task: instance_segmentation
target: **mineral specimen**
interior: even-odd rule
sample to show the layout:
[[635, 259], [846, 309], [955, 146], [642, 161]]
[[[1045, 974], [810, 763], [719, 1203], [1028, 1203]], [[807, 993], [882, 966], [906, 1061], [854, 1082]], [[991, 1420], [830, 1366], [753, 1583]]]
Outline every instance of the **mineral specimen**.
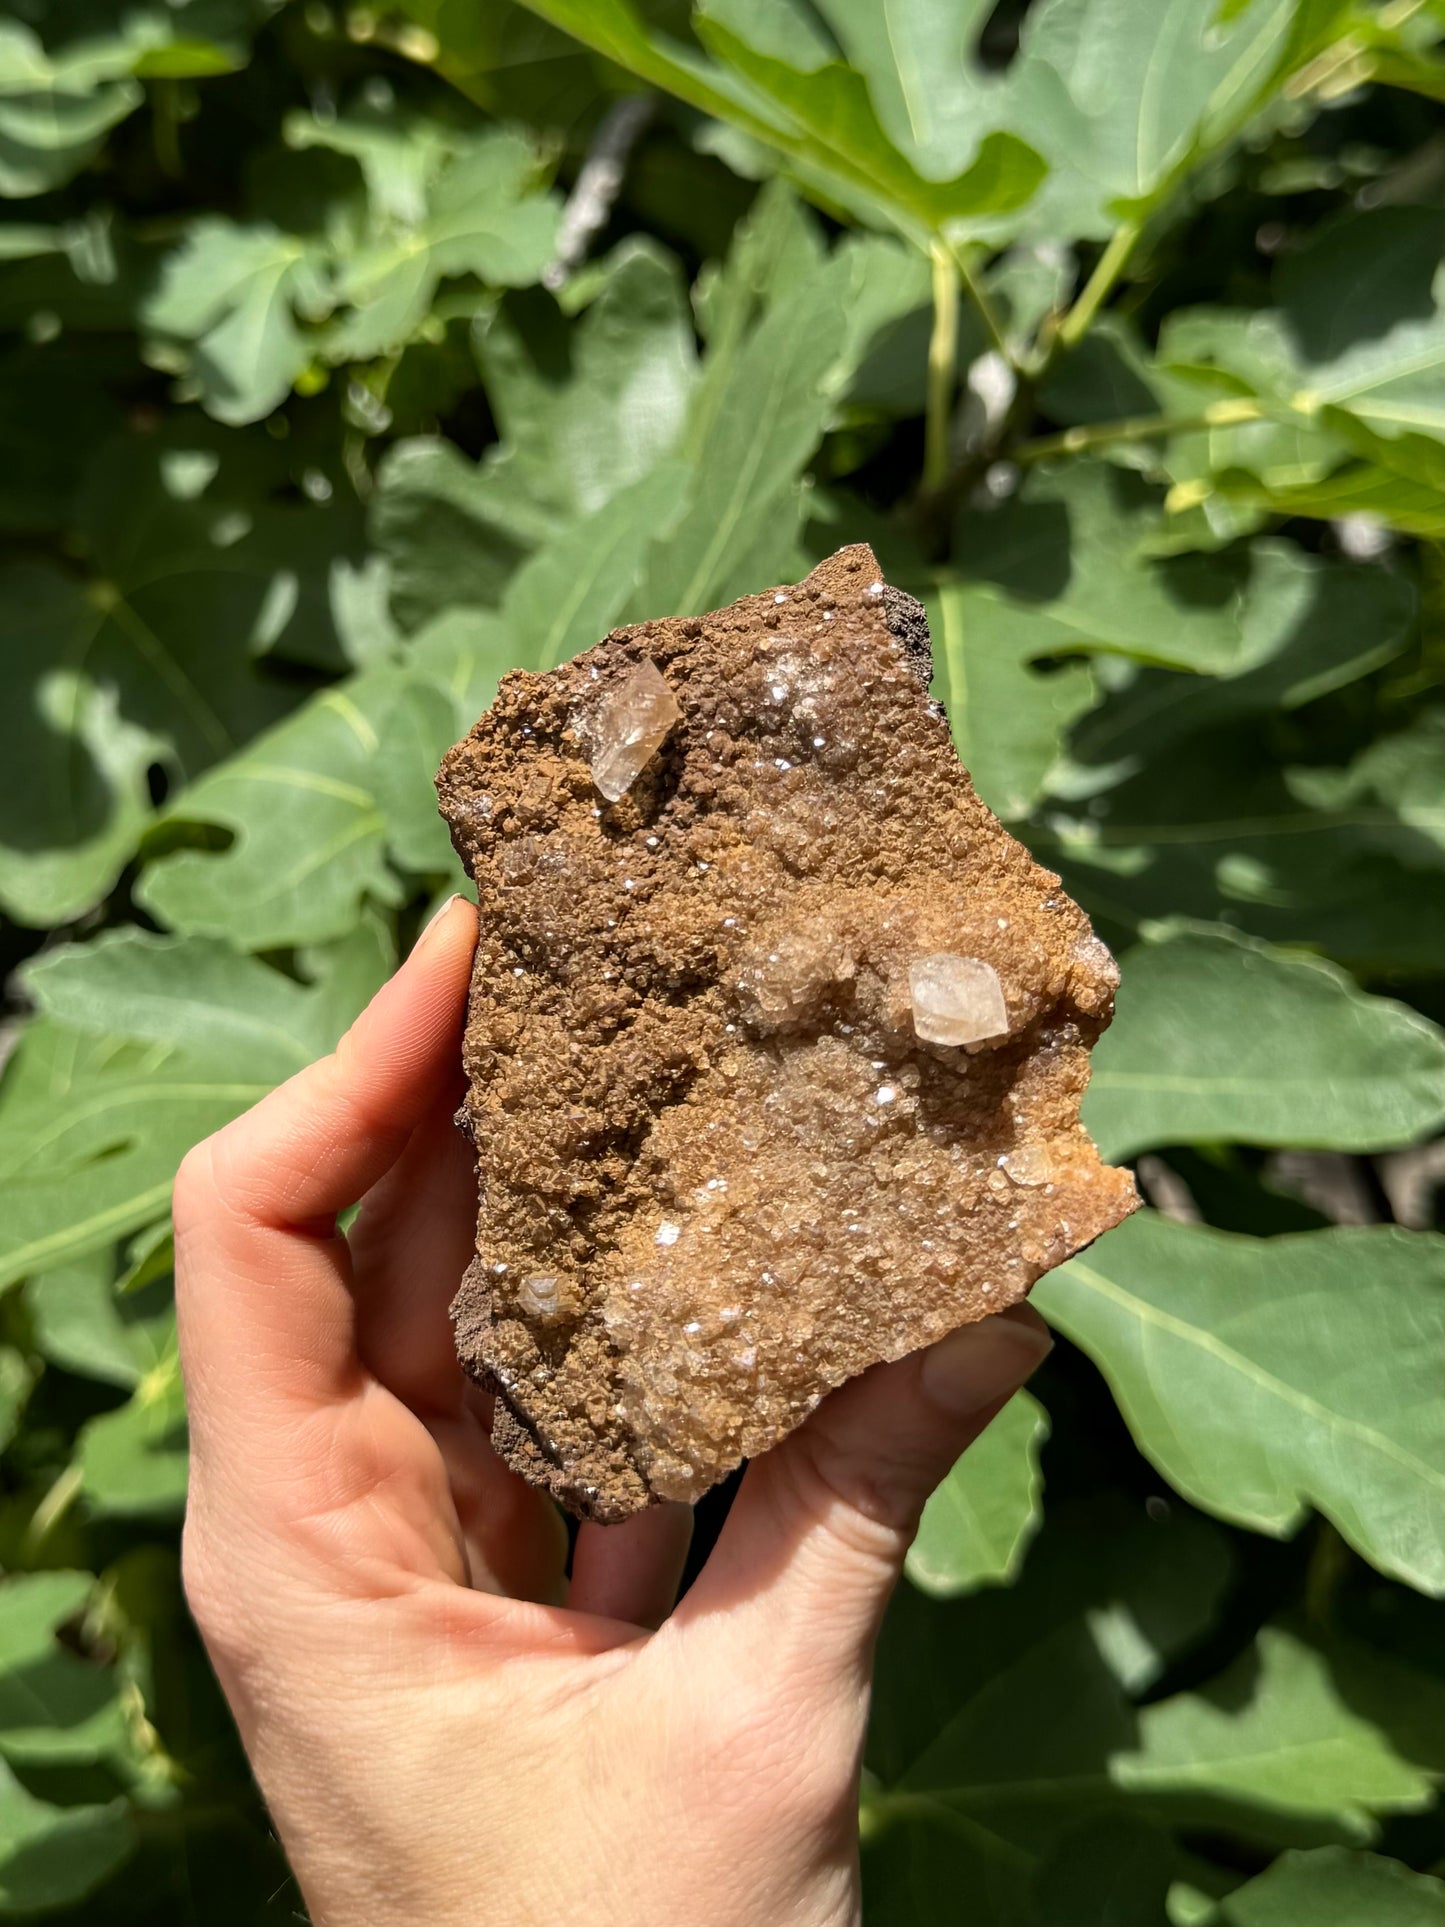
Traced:
[[796, 587], [751, 597], [708, 617], [639, 623], [548, 674], [509, 673], [491, 710], [445, 758], [438, 780], [444, 815], [477, 886], [482, 919], [464, 1051], [470, 1090], [461, 1117], [475, 1144], [482, 1187], [476, 1253], [452, 1308], [465, 1366], [494, 1395], [493, 1442], [511, 1464], [584, 1517], [618, 1521], [659, 1497], [689, 1499], [793, 1429], [832, 1386], [1024, 1297], [1035, 1279], [1135, 1208], [1132, 1179], [1103, 1165], [1078, 1120], [1091, 1045], [1110, 1018], [1117, 973], [1085, 917], [977, 799], [928, 690], [931, 665], [922, 609], [883, 583], [870, 550], [844, 548]]

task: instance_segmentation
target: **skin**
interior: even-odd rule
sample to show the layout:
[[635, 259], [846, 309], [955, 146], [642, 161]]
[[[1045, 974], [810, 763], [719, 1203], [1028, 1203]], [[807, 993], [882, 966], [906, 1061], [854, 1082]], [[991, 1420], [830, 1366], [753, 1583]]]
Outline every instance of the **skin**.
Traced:
[[[336, 1049], [189, 1155], [176, 1183], [177, 1287], [194, 1459], [183, 1560], [188, 1597], [317, 1927], [503, 1927], [571, 1921], [610, 1927], [841, 1927], [858, 1922], [857, 1787], [875, 1637], [927, 1494], [1049, 1349], [1043, 1322], [1020, 1307], [846, 1385], [782, 1445], [751, 1465], [704, 1573], [674, 1605], [692, 1519], [686, 1507], [660, 1506], [619, 1527], [582, 1526], [568, 1585], [560, 1516], [491, 1454], [486, 1404], [456, 1365], [446, 1307], [471, 1251], [476, 1197], [468, 1147], [451, 1126], [475, 909], [454, 899]], [[335, 1215], [360, 1197], [363, 1208], [344, 1238]]]

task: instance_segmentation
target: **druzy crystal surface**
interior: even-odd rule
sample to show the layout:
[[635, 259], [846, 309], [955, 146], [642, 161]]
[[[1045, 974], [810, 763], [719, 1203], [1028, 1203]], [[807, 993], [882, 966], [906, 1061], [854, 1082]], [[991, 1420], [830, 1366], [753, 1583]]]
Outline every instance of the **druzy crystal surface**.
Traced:
[[469, 1090], [462, 1117], [477, 1150], [481, 1192], [475, 1257], [452, 1307], [460, 1357], [494, 1398], [493, 1440], [508, 1462], [582, 1516], [617, 1521], [660, 1497], [689, 1499], [799, 1424], [831, 1386], [1023, 1297], [1035, 1279], [1134, 1208], [1132, 1179], [1103, 1165], [1077, 1118], [1092, 1044], [1111, 1016], [1116, 971], [1083, 914], [981, 804], [957, 760], [942, 711], [927, 697], [931, 666], [922, 609], [882, 583], [871, 551], [854, 546], [804, 580], [706, 616], [627, 627], [557, 671], [507, 675], [493, 708], [443, 761], [441, 805], [477, 888], [482, 920], [464, 1051]]

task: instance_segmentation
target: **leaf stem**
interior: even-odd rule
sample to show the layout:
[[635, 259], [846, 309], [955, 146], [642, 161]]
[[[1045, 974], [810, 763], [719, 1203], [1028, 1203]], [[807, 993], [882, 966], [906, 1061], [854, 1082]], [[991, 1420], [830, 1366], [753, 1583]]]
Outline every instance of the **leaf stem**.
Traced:
[[174, 79], [160, 78], [153, 83], [152, 110], [153, 146], [157, 164], [164, 175], [171, 179], [180, 179], [184, 171], [179, 139], [180, 113], [178, 84]]
[[962, 285], [975, 307], [993, 349], [1013, 366], [1016, 359], [1009, 348], [999, 315], [987, 291], [974, 273], [967, 249], [961, 247], [950, 250]]
[[1217, 402], [1198, 414], [1186, 416], [1152, 415], [1077, 426], [1023, 443], [1013, 450], [1011, 459], [1024, 466], [1062, 455], [1073, 455], [1099, 448], [1162, 439], [1175, 435], [1261, 420], [1266, 412], [1258, 402], [1242, 397]]
[[53, 1529], [80, 1495], [83, 1483], [83, 1474], [79, 1463], [73, 1462], [58, 1475], [35, 1509], [23, 1535], [22, 1548], [25, 1557], [30, 1558], [36, 1555]]
[[935, 496], [946, 486], [949, 470], [949, 432], [957, 371], [959, 294], [962, 275], [960, 263], [940, 240], [931, 246], [933, 306], [933, 324], [928, 353], [925, 443], [922, 482], [926, 496]]
[[1119, 278], [1139, 238], [1141, 227], [1139, 223], [1126, 222], [1115, 231], [1081, 293], [1060, 324], [1056, 339], [1057, 347], [1065, 349], [1073, 347], [1085, 334]]

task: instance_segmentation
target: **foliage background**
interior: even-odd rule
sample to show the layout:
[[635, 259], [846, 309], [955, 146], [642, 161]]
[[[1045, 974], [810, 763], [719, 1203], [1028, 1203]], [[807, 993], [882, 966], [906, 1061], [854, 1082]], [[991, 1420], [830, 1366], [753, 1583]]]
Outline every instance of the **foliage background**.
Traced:
[[[540, 0], [415, 0], [382, 9], [276, 0], [12, 0], [0, 21], [1, 905], [11, 1004], [0, 1138], [0, 1917], [106, 1922], [282, 1922], [301, 1911], [183, 1612], [175, 1564], [186, 1460], [168, 1281], [167, 1186], [183, 1149], [331, 1043], [456, 876], [430, 797], [430, 769], [513, 663], [552, 664], [629, 614], [694, 611], [796, 574], [861, 536], [931, 610], [942, 693], [982, 793], [1087, 907], [1123, 959], [1124, 987], [1087, 1112], [1107, 1152], [1135, 1159], [1153, 1208], [1045, 1282], [1036, 1298], [1066, 1342], [932, 1503], [884, 1642], [862, 1813], [869, 1922], [1061, 1927], [1440, 1927], [1445, 1920], [1445, 1243], [1439, 1235], [1445, 1081], [1445, 729], [1439, 684], [1445, 500], [1445, 6], [1430, 0]], [[579, 238], [562, 209], [597, 143], [627, 146], [615, 205]]]

